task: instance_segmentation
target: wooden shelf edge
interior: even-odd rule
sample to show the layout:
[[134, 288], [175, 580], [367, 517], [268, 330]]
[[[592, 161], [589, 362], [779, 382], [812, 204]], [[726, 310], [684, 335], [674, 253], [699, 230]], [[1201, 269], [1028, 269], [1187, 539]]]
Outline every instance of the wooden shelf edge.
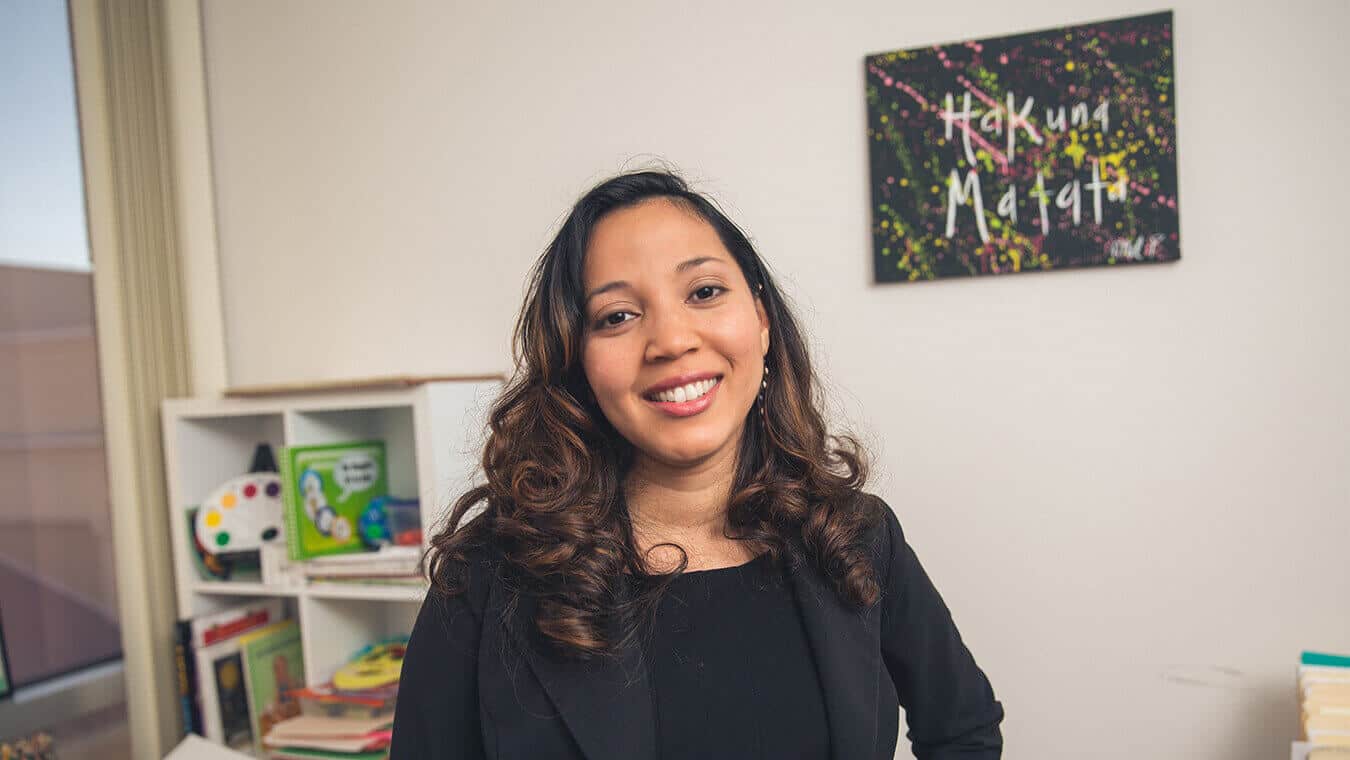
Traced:
[[349, 599], [356, 600], [421, 603], [429, 588], [425, 585], [416, 586], [396, 585], [325, 583], [307, 585], [304, 594], [312, 599]]
[[284, 586], [259, 583], [222, 581], [218, 582], [204, 582], [193, 585], [193, 593], [209, 596], [259, 596], [306, 597], [314, 599], [345, 599], [371, 601], [410, 602], [421, 602], [428, 590], [428, 585], [389, 585], [335, 582], [331, 583], [313, 583], [302, 586]]
[[303, 591], [303, 587], [297, 586], [285, 586], [271, 585], [258, 582], [210, 581], [203, 581], [193, 585], [192, 591], [204, 595], [249, 596], [298, 596]]
[[269, 384], [249, 386], [238, 386], [226, 389], [222, 395], [231, 398], [250, 398], [288, 394], [367, 390], [386, 388], [406, 388], [433, 382], [450, 381], [480, 381], [505, 380], [504, 373], [486, 373], [482, 374], [440, 375], [398, 375], [321, 381]]

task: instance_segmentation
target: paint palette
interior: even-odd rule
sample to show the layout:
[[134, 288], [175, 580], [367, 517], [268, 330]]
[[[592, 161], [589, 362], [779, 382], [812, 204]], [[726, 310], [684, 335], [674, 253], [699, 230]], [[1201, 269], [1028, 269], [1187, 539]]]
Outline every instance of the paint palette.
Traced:
[[275, 472], [257, 472], [231, 479], [211, 493], [201, 504], [196, 516], [195, 532], [206, 552], [218, 555], [260, 550], [262, 546], [283, 542], [283, 505], [280, 476]]

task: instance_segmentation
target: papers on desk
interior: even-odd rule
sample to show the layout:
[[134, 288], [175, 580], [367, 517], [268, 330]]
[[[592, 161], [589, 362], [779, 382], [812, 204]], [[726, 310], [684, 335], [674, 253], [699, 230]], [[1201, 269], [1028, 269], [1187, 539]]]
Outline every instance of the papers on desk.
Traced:
[[189, 734], [169, 754], [165, 756], [164, 760], [250, 760], [250, 756], [228, 748], [194, 734]]
[[[1302, 730], [1306, 753], [1298, 760], [1350, 760], [1350, 656], [1304, 651], [1298, 669], [1298, 685]], [[1298, 757], [1299, 748], [1296, 744], [1293, 756]]]

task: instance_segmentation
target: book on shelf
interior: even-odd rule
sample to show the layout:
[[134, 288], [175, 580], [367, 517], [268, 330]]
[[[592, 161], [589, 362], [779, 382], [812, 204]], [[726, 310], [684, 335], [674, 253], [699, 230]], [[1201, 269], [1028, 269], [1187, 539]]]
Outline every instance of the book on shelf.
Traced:
[[237, 750], [251, 752], [254, 746], [254, 737], [249, 719], [247, 697], [244, 682], [242, 658], [236, 639], [226, 639], [196, 652], [203, 717], [207, 738]]
[[[175, 625], [174, 662], [178, 672], [178, 696], [180, 700], [185, 732], [197, 734], [225, 744], [225, 721], [221, 712], [221, 675], [225, 680], [224, 698], [232, 698], [233, 676], [243, 677], [243, 671], [233, 669], [242, 667], [242, 660], [232, 660], [230, 642], [234, 640], [234, 652], [238, 652], [239, 636], [274, 624], [286, 616], [280, 599], [265, 599], [180, 621]], [[239, 724], [230, 724], [237, 732]], [[243, 716], [247, 722], [247, 706]]]
[[304, 686], [305, 679], [302, 648], [299, 627], [295, 621], [286, 620], [240, 637], [240, 642], [249, 712], [250, 725], [257, 752], [263, 752], [262, 738], [276, 724], [301, 713], [300, 704], [291, 692]]
[[381, 440], [367, 440], [348, 443], [283, 447], [281, 467], [287, 546], [291, 560], [300, 561], [326, 555], [366, 551], [359, 530], [361, 518], [373, 499], [388, 495], [385, 443]]
[[1350, 656], [1304, 651], [1301, 656], [1298, 671], [1298, 680], [1301, 723], [1304, 741], [1309, 745], [1309, 757], [1334, 756], [1332, 749], [1350, 751]]
[[191, 651], [191, 621], [181, 620], [175, 623], [174, 659], [182, 722], [184, 733], [190, 735], [204, 735], [204, 731], [197, 689], [196, 659]]

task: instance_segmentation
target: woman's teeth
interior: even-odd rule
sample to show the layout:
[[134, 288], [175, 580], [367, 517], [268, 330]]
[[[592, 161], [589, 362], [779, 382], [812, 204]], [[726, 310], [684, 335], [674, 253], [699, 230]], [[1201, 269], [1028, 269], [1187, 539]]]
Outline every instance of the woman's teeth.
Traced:
[[661, 402], [673, 402], [678, 403], [696, 399], [704, 395], [718, 382], [719, 378], [712, 378], [700, 381], [675, 388], [649, 395], [649, 399]]

